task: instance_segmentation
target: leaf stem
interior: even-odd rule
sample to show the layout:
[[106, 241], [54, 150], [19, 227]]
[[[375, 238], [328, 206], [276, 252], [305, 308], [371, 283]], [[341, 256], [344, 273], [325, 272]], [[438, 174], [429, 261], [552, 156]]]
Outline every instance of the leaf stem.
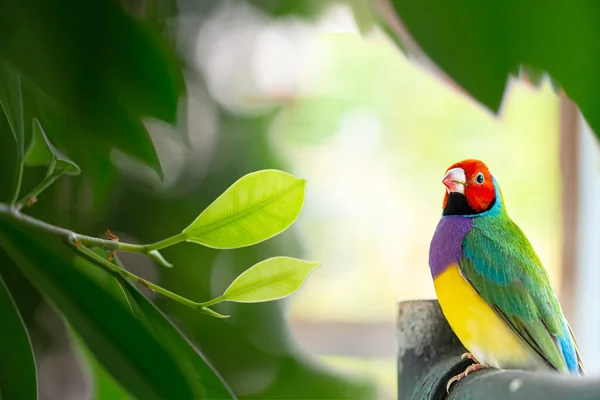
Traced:
[[221, 301], [222, 296], [204, 303], [193, 301], [136, 275], [103, 258], [91, 250], [86, 246], [97, 246], [109, 251], [129, 251], [145, 254], [166, 265], [170, 265], [157, 250], [182, 242], [185, 238], [185, 234], [179, 234], [161, 241], [147, 245], [141, 245], [125, 243], [78, 234], [68, 229], [62, 228], [21, 213], [16, 206], [10, 206], [4, 203], [0, 203], [0, 217], [10, 218], [30, 228], [60, 236], [66, 240], [70, 246], [89, 260], [115, 276], [120, 276], [138, 283], [153, 291], [184, 305], [216, 318], [226, 318], [230, 316], [220, 314], [207, 307]]
[[88, 246], [100, 247], [109, 251], [128, 251], [146, 254], [165, 265], [170, 265], [157, 250], [185, 241], [186, 235], [182, 233], [158, 242], [146, 245], [137, 245], [78, 234], [70, 230], [49, 224], [45, 222], [21, 213], [16, 206], [10, 206], [4, 203], [0, 203], [0, 217], [10, 218], [17, 221], [23, 225], [39, 231], [50, 233], [63, 238], [78, 252], [113, 275], [120, 276], [138, 283], [185, 306], [195, 309], [205, 314], [219, 318], [226, 318], [230, 316], [220, 314], [207, 307], [222, 301], [222, 296], [204, 303], [196, 302], [186, 298], [138, 276], [112, 263], [90, 250]]
[[154, 292], [159, 293], [189, 307], [195, 308], [199, 308], [199, 303], [192, 301], [140, 277], [122, 268], [103, 258], [78, 242], [73, 237], [69, 242], [78, 252], [86, 256], [89, 260], [102, 267], [111, 273], [120, 275], [125, 278], [141, 284]]
[[15, 208], [20, 209], [27, 204], [32, 198], [36, 197], [58, 179], [63, 173], [51, 173], [44, 178], [34, 189], [15, 203]]
[[205, 307], [209, 307], [213, 305], [217, 304], [225, 300], [225, 298], [223, 295], [203, 303], [199, 303], [200, 306]]
[[[17, 153], [17, 165], [13, 182], [9, 199], [9, 204], [13, 205], [17, 202], [21, 190], [23, 175], [25, 164], [25, 147], [24, 143], [25, 139], [24, 126], [24, 110], [21, 76], [17, 73], [17, 79], [20, 103], [19, 114], [19, 123], [17, 128], [11, 125], [16, 143]], [[9, 119], [9, 126], [10, 124], [10, 117]]]
[[110, 261], [103, 258], [78, 242], [72, 238], [67, 241], [71, 246], [89, 260], [114, 275], [136, 282], [153, 291], [171, 299], [183, 305], [200, 311], [208, 315], [219, 318], [226, 318], [230, 316], [220, 314], [210, 309], [206, 308], [203, 303], [195, 302], [140, 277], [114, 264]]
[[15, 172], [15, 178], [14, 178], [9, 199], [9, 205], [13, 205], [17, 202], [21, 189], [22, 182], [24, 169], [24, 160], [20, 153], [17, 157], [17, 168]]
[[160, 250], [164, 248], [169, 247], [182, 242], [186, 240], [187, 234], [183, 233], [178, 234], [163, 240], [147, 245], [147, 250], [150, 251]]
[[53, 155], [51, 162], [48, 167], [46, 177], [47, 178], [51, 175], [53, 174], [56, 164], [56, 155]]

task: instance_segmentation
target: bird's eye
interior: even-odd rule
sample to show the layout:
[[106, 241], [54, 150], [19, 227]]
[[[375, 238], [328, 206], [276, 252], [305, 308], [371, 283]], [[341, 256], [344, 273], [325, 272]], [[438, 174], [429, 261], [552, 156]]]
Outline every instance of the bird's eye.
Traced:
[[482, 174], [481, 172], [477, 174], [476, 178], [476, 182], [481, 185], [481, 183], [482, 185], [485, 179], [483, 173]]

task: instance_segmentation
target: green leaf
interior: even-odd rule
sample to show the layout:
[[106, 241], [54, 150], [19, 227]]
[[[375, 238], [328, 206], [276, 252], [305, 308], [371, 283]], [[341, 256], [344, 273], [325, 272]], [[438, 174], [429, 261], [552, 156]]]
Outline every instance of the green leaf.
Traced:
[[18, 310], [4, 282], [0, 276], [0, 314], [1, 318], [0, 329], [0, 372], [0, 396], [4, 399], [37, 399], [37, 382], [36, 367], [33, 352], [28, 334]]
[[0, 104], [7, 118], [14, 137], [18, 145], [21, 157], [23, 156], [24, 148], [24, 126], [23, 99], [21, 79], [20, 75], [11, 67], [5, 63], [0, 63]]
[[[81, 270], [83, 272], [101, 286], [105, 291], [109, 293], [124, 306], [127, 310], [133, 314], [135, 314], [134, 307], [131, 300], [122, 286], [119, 279], [98, 266], [94, 265], [95, 268], [86, 268]], [[112, 253], [102, 248], [96, 247], [91, 249], [92, 252], [103, 258], [108, 260]], [[115, 255], [111, 262], [114, 265], [124, 269], [117, 256]]]
[[[69, 108], [43, 93], [39, 89], [33, 93], [38, 106], [36, 115], [48, 138], [54, 145], [62, 150], [79, 165], [92, 164], [97, 168], [110, 163], [110, 154], [113, 149], [117, 149], [139, 161], [153, 168], [162, 179], [162, 172], [156, 151], [147, 131], [140, 118], [134, 118], [120, 105], [107, 99], [103, 100], [101, 104], [95, 104], [96, 108], [104, 113], [104, 119], [92, 116], [86, 119], [82, 118], [77, 112], [77, 108]], [[100, 103], [100, 99], [95, 99], [95, 103]], [[82, 153], [82, 149], [89, 150]]]
[[301, 260], [288, 257], [273, 257], [256, 264], [237, 277], [227, 289], [221, 297], [223, 300], [244, 303], [262, 302], [280, 299], [288, 296], [300, 289], [310, 273], [315, 269], [320, 266], [320, 263]]
[[174, 264], [172, 264], [166, 260], [158, 250], [151, 250], [147, 255], [154, 260], [161, 266], [168, 268], [172, 268]]
[[[95, 279], [99, 282], [125, 305], [129, 307], [131, 311], [167, 349], [179, 365], [191, 388], [196, 398], [221, 399], [231, 399], [235, 397], [217, 372], [213, 369], [205, 358], [165, 315], [130, 282], [121, 277], [116, 278], [102, 270], [96, 268]], [[101, 248], [95, 248], [91, 251], [107, 259], [111, 253]], [[115, 265], [124, 268], [117, 256], [111, 261]]]
[[238, 180], [201, 213], [195, 221], [183, 231], [186, 240], [214, 248], [227, 249], [243, 247], [255, 244], [268, 239], [280, 233], [289, 227], [299, 215], [304, 201], [306, 181], [284, 172], [276, 170], [264, 170], [248, 174]]
[[278, 17], [291, 16], [298, 16], [315, 19], [335, 1], [331, 0], [312, 0], [292, 1], [270, 0], [250, 0], [251, 5], [272, 16]]
[[521, 66], [518, 73], [514, 75], [531, 84], [533, 86], [537, 88], [541, 87], [544, 83], [544, 79], [546, 75], [544, 71], [529, 67], [525, 66]]
[[[76, 158], [77, 151], [99, 162], [107, 157], [108, 152], [97, 153], [97, 142], [120, 150], [152, 167], [160, 174], [161, 170], [157, 155], [143, 122], [145, 118], [155, 118], [172, 124], [177, 121], [180, 100], [185, 93], [182, 63], [177, 56], [172, 42], [150, 24], [146, 24], [128, 14], [119, 1], [88, 1], [66, 0], [50, 3], [44, 0], [4, 0], [0, 17], [0, 59], [8, 62], [18, 70], [26, 83], [36, 89], [36, 95], [40, 109], [47, 108], [47, 100], [39, 97], [40, 92], [67, 113], [66, 129], [53, 129], [44, 118], [40, 119], [52, 143], [83, 167], [81, 159]], [[79, 131], [79, 137], [71, 141], [74, 131]]]
[[206, 314], [216, 318], [223, 319], [229, 318], [230, 316], [231, 315], [227, 315], [221, 314], [207, 307], [203, 307], [199, 310]]
[[7, 117], [8, 123], [18, 146], [19, 155], [22, 159], [24, 156], [26, 145], [31, 140], [32, 132], [32, 122], [35, 115], [36, 107], [33, 95], [23, 82], [22, 74], [10, 64], [0, 59], [0, 105]]
[[51, 235], [36, 233], [18, 225], [9, 219], [0, 220], [0, 244], [28, 279], [67, 319], [70, 324], [82, 338], [98, 360], [124, 388], [136, 398], [145, 399], [162, 399], [166, 398], [193, 399], [192, 391], [176, 360], [165, 348], [132, 313], [127, 306], [115, 298], [113, 293], [107, 291], [84, 271], [100, 268], [76, 255], [62, 241]]
[[75, 351], [80, 355], [81, 362], [85, 363], [89, 370], [89, 374], [92, 382], [91, 383], [92, 388], [90, 398], [94, 400], [133, 400], [130, 396], [106, 370], [96, 359], [92, 353], [79, 336], [71, 329], [70, 331], [73, 343], [75, 344]]
[[546, 71], [552, 78], [553, 86], [558, 84], [577, 105], [596, 134], [600, 136], [600, 112], [598, 105], [600, 58], [590, 56], [600, 54], [600, 30], [594, 29], [600, 17], [600, 3], [592, 1], [575, 2], [567, 0], [561, 0], [547, 4], [532, 0], [514, 0], [475, 2], [468, 0], [447, 1], [443, 0], [390, 0], [398, 16], [412, 37], [435, 64], [474, 98], [494, 112], [499, 111], [509, 74], [523, 65], [530, 71]]
[[[486, 26], [482, 20], [476, 21], [471, 20], [471, 15], [481, 12], [490, 15], [481, 15], [483, 19], [495, 18], [500, 15], [504, 15], [504, 10], [497, 9], [501, 2], [472, 7], [468, 5], [469, 1], [447, 2], [440, 0], [410, 1], [390, 0], [397, 13], [413, 37], [427, 55], [461, 87], [495, 113], [499, 110], [509, 71], [517, 66], [510, 58], [510, 49], [504, 46], [500, 49], [493, 49], [500, 40], [507, 39], [501, 32], [494, 32], [501, 20], [496, 20]], [[492, 17], [494, 7], [497, 16]], [[473, 13], [469, 8], [477, 9]], [[474, 57], [475, 53], [480, 53]]]
[[128, 295], [133, 301], [135, 311], [154, 334], [160, 342], [164, 344], [175, 357], [191, 386], [196, 398], [219, 399], [232, 399], [236, 396], [231, 392], [217, 372], [210, 366], [204, 357], [165, 315], [136, 288], [129, 282], [122, 279], [121, 284]]
[[374, 21], [372, 9], [372, 4], [373, 4], [371, 0], [347, 0], [352, 11], [354, 19], [361, 34], [365, 34], [372, 30], [375, 24]]
[[33, 132], [31, 144], [25, 156], [25, 164], [31, 166], [49, 166], [54, 162], [54, 170], [59, 173], [63, 173], [67, 175], [78, 175], [81, 171], [77, 165], [53, 146], [48, 139], [37, 117], [33, 122]]

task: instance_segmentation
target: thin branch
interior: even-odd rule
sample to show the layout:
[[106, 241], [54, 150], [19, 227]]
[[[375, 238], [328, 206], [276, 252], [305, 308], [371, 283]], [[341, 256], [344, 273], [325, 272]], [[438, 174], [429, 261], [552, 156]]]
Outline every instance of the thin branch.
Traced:
[[50, 233], [68, 239], [73, 239], [80, 243], [90, 246], [100, 247], [109, 251], [119, 251], [132, 252], [146, 254], [164, 266], [168, 267], [172, 266], [159, 254], [157, 254], [158, 250], [168, 247], [181, 242], [185, 240], [185, 234], [182, 233], [158, 242], [144, 245], [140, 245], [93, 237], [76, 233], [70, 230], [50, 224], [27, 215], [21, 213], [17, 207], [12, 207], [4, 203], [0, 203], [0, 216], [3, 215], [17, 221], [22, 224], [36, 230]]
[[228, 317], [217, 313], [205, 307], [203, 303], [195, 302], [168, 290], [136, 275], [114, 264], [108, 260], [95, 253], [72, 238], [68, 242], [74, 249], [90, 261], [106, 270], [113, 275], [122, 277], [138, 283], [154, 292], [158, 293], [171, 299], [185, 306], [199, 310], [204, 313], [215, 317], [224, 318]]
[[136, 282], [157, 293], [159, 293], [176, 301], [189, 307], [196, 308], [199, 303], [190, 300], [174, 293], [162, 287], [140, 277], [114, 264], [108, 260], [95, 253], [85, 246], [78, 243], [74, 238], [68, 241], [72, 246], [75, 249], [89, 260], [102, 267], [113, 274], [117, 274], [125, 278]]
[[58, 179], [62, 174], [60, 173], [55, 173], [46, 176], [42, 182], [26, 195], [16, 202], [15, 208], [20, 209], [29, 203], [30, 199], [35, 198], [42, 192]]
[[119, 242], [115, 240], [107, 240], [79, 234], [67, 229], [49, 224], [45, 222], [21, 213], [17, 207], [12, 207], [0, 202], [0, 217], [4, 216], [12, 219], [23, 225], [39, 231], [50, 233], [63, 238], [79, 253], [95, 264], [101, 267], [110, 273], [138, 283], [185, 306], [198, 310], [208, 315], [219, 318], [226, 318], [230, 316], [220, 314], [207, 307], [222, 301], [222, 296], [204, 303], [195, 302], [142, 278], [118, 266], [96, 254], [86, 246], [100, 247], [108, 251], [128, 251], [146, 254], [164, 265], [171, 265], [158, 253], [158, 249], [170, 246], [185, 240], [185, 235], [181, 234], [149, 245], [138, 245]]
[[31, 191], [17, 202], [14, 206], [19, 211], [24, 205], [32, 206], [36, 201], [38, 196], [61, 176], [65, 171], [59, 171], [55, 173], [56, 160], [56, 156], [53, 155], [52, 159], [48, 167], [46, 175], [44, 179]]

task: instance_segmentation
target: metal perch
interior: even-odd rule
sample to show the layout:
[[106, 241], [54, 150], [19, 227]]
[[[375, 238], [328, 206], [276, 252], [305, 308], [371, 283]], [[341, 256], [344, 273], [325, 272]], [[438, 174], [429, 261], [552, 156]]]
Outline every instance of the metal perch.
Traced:
[[449, 395], [446, 391], [446, 384], [451, 377], [463, 371], [472, 361], [468, 359], [461, 360], [460, 356], [466, 351], [452, 331], [444, 318], [437, 300], [418, 300], [399, 303], [398, 320], [398, 400], [524, 400], [556, 400], [561, 399], [585, 400], [600, 399], [600, 379], [576, 377], [554, 373], [529, 372], [525, 371], [488, 369], [474, 372], [452, 386]]

